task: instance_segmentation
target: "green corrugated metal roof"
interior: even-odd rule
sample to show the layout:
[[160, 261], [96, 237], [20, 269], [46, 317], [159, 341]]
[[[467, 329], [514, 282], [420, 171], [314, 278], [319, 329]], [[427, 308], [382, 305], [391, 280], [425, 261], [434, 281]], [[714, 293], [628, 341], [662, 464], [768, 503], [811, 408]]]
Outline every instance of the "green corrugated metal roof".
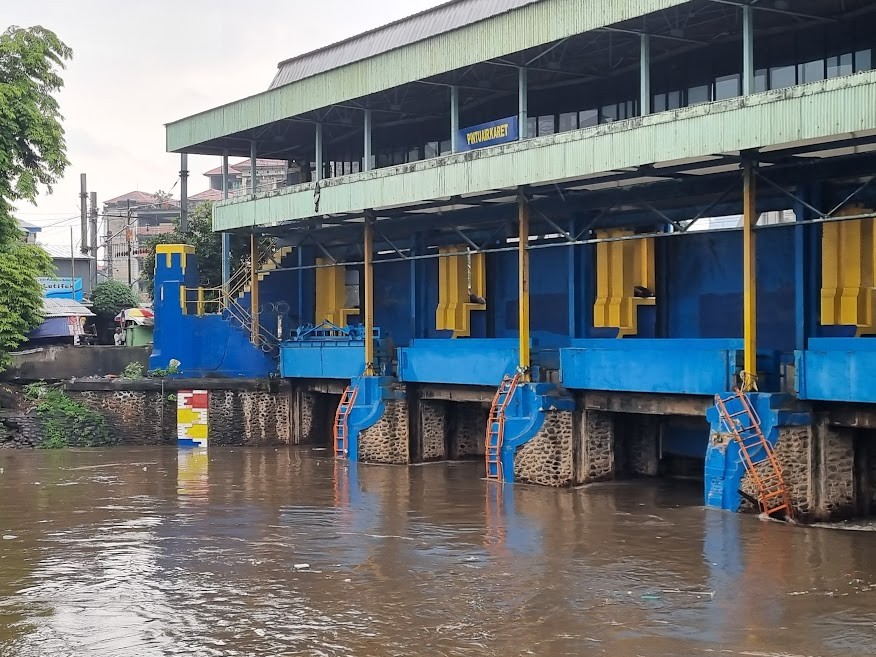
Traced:
[[472, 152], [438, 158], [320, 182], [319, 209], [314, 208], [314, 186], [310, 184], [271, 193], [252, 200], [235, 200], [214, 206], [214, 229], [221, 230], [310, 218], [321, 215], [354, 213], [415, 204], [422, 201], [577, 179], [614, 170], [809, 141], [823, 141], [849, 134], [876, 134], [876, 113], [848, 109], [876, 107], [876, 70], [865, 73], [672, 111]]
[[549, 43], [574, 35], [682, 4], [688, 0], [543, 0], [483, 21], [328, 71], [311, 77], [167, 124], [167, 150], [171, 152], [190, 149], [209, 140], [245, 131], [280, 120], [422, 79]]

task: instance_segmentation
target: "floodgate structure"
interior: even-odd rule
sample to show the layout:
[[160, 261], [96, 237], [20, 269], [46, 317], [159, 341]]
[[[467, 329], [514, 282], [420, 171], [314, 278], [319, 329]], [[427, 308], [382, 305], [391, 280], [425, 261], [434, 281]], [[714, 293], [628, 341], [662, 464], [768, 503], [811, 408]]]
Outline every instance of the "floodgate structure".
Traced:
[[[283, 377], [293, 399], [292, 432], [299, 443], [331, 442], [340, 459], [397, 464], [480, 457], [490, 479], [562, 487], [631, 476], [702, 477], [706, 505], [734, 510], [758, 503], [765, 512], [808, 520], [872, 515], [876, 507], [876, 215], [876, 4], [863, 0], [458, 0], [281, 63], [268, 91], [168, 124], [167, 150], [181, 155], [184, 180], [187, 154], [240, 157], [288, 160], [300, 174], [262, 189], [238, 189], [213, 207], [214, 230], [223, 232], [223, 288], [204, 290], [191, 247], [162, 245], [157, 258], [154, 368], [179, 359], [184, 374], [197, 377]], [[231, 253], [231, 245], [246, 241], [246, 253]]]

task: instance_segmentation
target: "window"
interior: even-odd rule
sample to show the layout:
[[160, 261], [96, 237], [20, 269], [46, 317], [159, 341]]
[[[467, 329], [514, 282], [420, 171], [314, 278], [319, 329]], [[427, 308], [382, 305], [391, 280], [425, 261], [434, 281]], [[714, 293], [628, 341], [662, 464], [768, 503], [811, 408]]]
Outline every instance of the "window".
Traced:
[[667, 107], [666, 100], [666, 94], [657, 94], [653, 96], [652, 103], [652, 111], [655, 113], [666, 111]]
[[797, 76], [800, 84], [819, 81], [824, 79], [825, 75], [824, 67], [825, 61], [820, 59], [800, 64], [798, 66]]
[[767, 82], [767, 73], [766, 69], [760, 69], [755, 71], [754, 86], [754, 93], [758, 93], [767, 91], [768, 87]]
[[525, 139], [531, 137], [536, 136], [537, 132], [537, 125], [538, 119], [535, 117], [528, 117], [525, 129], [525, 133], [521, 136]]
[[439, 142], [435, 141], [426, 143], [424, 149], [424, 155], [425, 159], [433, 158], [439, 156]]
[[450, 140], [445, 140], [440, 142], [440, 155], [446, 155], [452, 153], [452, 145]]
[[574, 130], [578, 128], [578, 114], [575, 112], [570, 112], [566, 113], [559, 114], [559, 123], [558, 132], [564, 132]]
[[769, 83], [770, 89], [779, 89], [796, 85], [796, 67], [792, 65], [784, 65], [770, 68], [770, 76]]
[[407, 160], [409, 162], [415, 162], [421, 159], [420, 151], [419, 147], [415, 147], [408, 151], [408, 155]]
[[853, 74], [853, 57], [852, 53], [847, 53], [842, 55], [830, 57], [827, 58], [827, 77], [831, 78]]
[[682, 105], [682, 91], [675, 91], [667, 93], [667, 109], [671, 110], [680, 108]]
[[595, 109], [590, 109], [579, 112], [579, 126], [582, 128], [598, 125], [599, 121], [599, 115], [598, 110], [594, 108]]
[[711, 98], [710, 89], [710, 85], [699, 85], [688, 88], [688, 106], [710, 102]]
[[723, 76], [717, 77], [715, 81], [715, 100], [719, 100], [736, 97], [741, 95], [741, 74], [732, 74]]
[[872, 52], [869, 48], [865, 50], [862, 50], [855, 53], [854, 63], [855, 67], [855, 72], [867, 71], [872, 69]]
[[607, 105], [602, 107], [600, 111], [600, 123], [610, 123], [616, 121], [618, 118], [617, 111], [617, 107], [616, 103], [611, 105]]
[[554, 115], [539, 116], [537, 122], [538, 132], [538, 136], [543, 136], [553, 134], [556, 132], [555, 121]]

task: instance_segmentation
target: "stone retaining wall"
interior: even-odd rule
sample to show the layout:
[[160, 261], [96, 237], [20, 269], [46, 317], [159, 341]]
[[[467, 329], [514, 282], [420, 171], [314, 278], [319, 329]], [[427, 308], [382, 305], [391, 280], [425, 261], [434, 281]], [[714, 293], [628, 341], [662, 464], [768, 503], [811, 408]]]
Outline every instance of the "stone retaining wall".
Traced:
[[486, 425], [488, 418], [489, 410], [481, 404], [471, 403], [450, 403], [448, 407], [450, 418], [449, 436], [450, 442], [450, 459], [457, 460], [485, 456]]
[[359, 433], [359, 461], [376, 463], [393, 464], [406, 464], [410, 462], [409, 447], [408, 416], [408, 405], [406, 400], [387, 400], [385, 404], [385, 411], [380, 420], [373, 426]]
[[439, 400], [419, 400], [419, 436], [421, 443], [421, 457], [424, 462], [439, 460], [447, 459], [446, 447], [447, 429], [447, 415], [451, 406], [447, 402]]
[[584, 410], [577, 413], [580, 439], [580, 446], [578, 462], [578, 483], [590, 483], [612, 479], [615, 473], [614, 458], [614, 418], [612, 413], [590, 410]]
[[516, 482], [528, 483], [554, 487], [561, 487], [575, 484], [573, 426], [573, 413], [569, 411], [547, 411], [542, 426], [536, 435], [517, 450], [514, 460], [514, 477]]
[[117, 439], [119, 445], [150, 445], [175, 444], [177, 439], [176, 424], [176, 399], [174, 393], [164, 393], [160, 391], [138, 390], [92, 390], [90, 391], [67, 391], [70, 397], [102, 415], [106, 418], [110, 434]]

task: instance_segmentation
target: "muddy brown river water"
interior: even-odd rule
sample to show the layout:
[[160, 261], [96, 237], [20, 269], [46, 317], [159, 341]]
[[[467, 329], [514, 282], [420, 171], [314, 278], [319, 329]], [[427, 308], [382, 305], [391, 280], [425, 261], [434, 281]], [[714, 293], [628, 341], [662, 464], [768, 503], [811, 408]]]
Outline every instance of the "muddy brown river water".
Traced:
[[601, 485], [574, 491], [499, 486], [482, 481], [482, 463], [436, 464], [410, 468], [337, 463], [325, 451], [211, 448], [208, 455], [165, 448], [116, 449], [101, 451], [1, 451], [0, 460], [0, 655], [13, 657], [202, 655], [409, 656], [608, 655], [614, 657], [697, 655], [800, 656], [876, 655], [876, 533], [787, 526], [700, 507], [700, 485], [673, 480]]

